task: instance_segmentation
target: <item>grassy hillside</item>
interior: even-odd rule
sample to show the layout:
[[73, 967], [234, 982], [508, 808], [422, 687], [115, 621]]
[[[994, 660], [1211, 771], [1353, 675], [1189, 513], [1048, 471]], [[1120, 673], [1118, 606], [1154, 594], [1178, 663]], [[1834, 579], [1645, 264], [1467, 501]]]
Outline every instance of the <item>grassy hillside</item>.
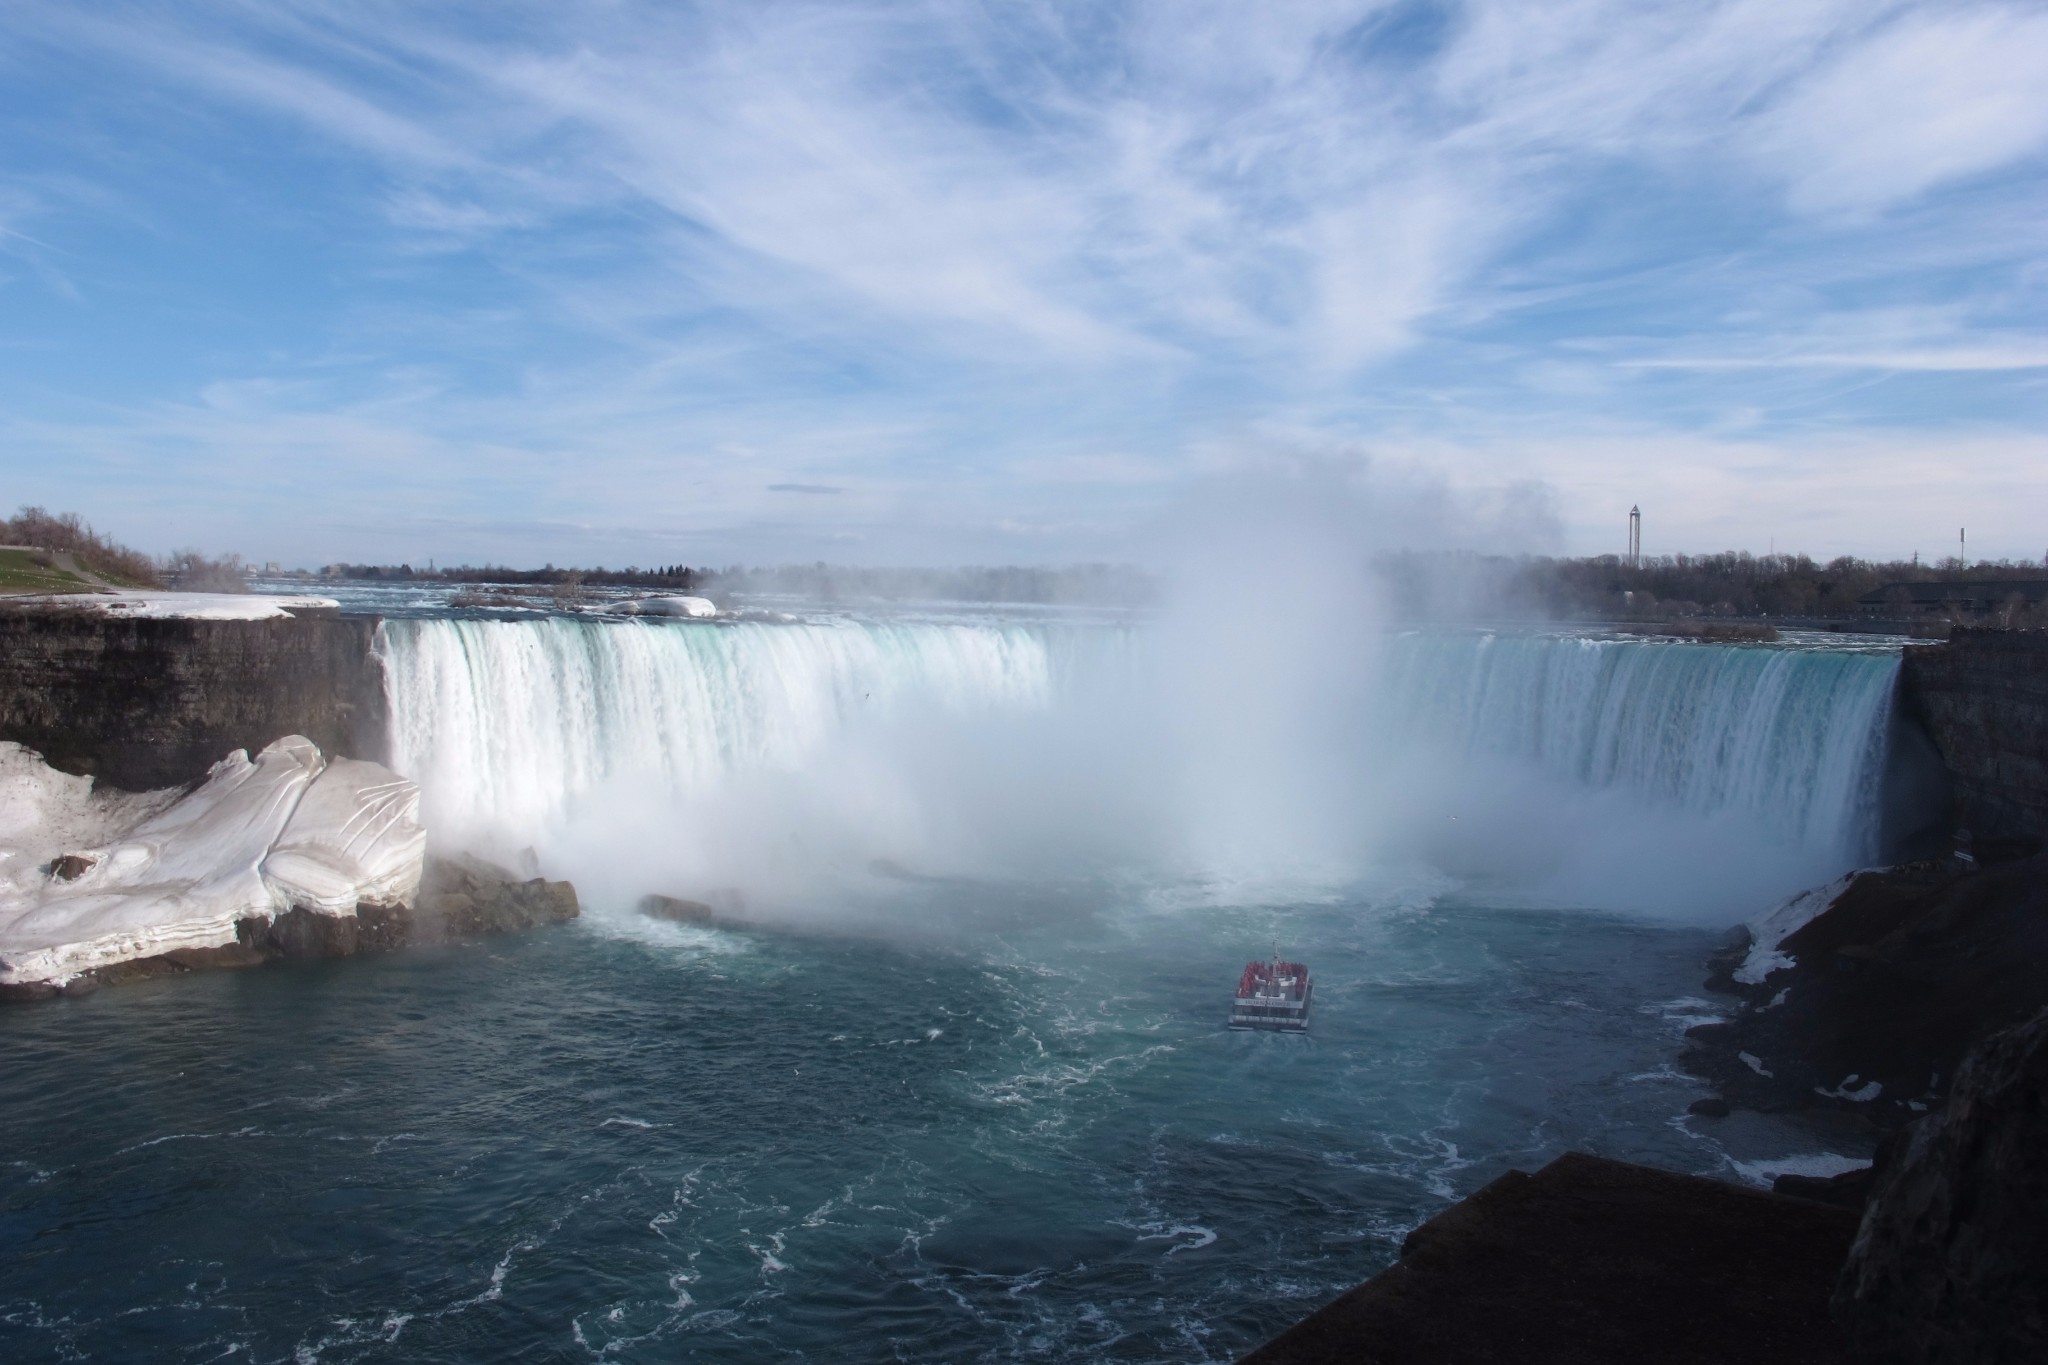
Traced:
[[77, 592], [91, 590], [91, 585], [78, 575], [56, 566], [49, 556], [40, 552], [23, 549], [0, 549], [0, 593], [12, 594]]
[[[66, 572], [75, 583], [87, 583], [87, 574], [119, 587], [161, 587], [164, 583], [155, 563], [150, 558], [94, 531], [74, 513], [52, 514], [39, 507], [22, 507], [12, 519], [0, 519], [0, 545], [33, 547], [59, 557], [56, 561], [39, 565], [31, 563], [22, 566], [23, 571]], [[32, 589], [17, 587], [9, 590], [18, 592]], [[80, 572], [68, 572], [74, 565]]]

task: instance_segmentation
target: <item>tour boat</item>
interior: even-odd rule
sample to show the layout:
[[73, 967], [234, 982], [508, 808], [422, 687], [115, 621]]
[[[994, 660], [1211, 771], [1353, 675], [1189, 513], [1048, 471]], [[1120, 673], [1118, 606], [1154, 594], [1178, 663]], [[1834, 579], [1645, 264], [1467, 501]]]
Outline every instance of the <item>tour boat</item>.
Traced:
[[1305, 964], [1279, 960], [1277, 950], [1270, 961], [1247, 963], [1239, 981], [1228, 1026], [1234, 1030], [1257, 1029], [1305, 1033], [1313, 986]]

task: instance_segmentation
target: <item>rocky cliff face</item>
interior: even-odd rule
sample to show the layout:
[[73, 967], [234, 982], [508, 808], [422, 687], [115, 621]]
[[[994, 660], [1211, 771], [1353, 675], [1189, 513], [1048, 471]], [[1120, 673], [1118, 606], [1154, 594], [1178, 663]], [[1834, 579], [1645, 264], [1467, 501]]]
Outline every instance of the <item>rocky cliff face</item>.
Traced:
[[327, 614], [249, 621], [189, 619], [124, 619], [60, 612], [0, 612], [0, 735], [42, 753], [51, 766], [133, 792], [182, 785], [201, 777], [221, 755], [239, 747], [255, 753], [282, 735], [303, 734], [328, 754], [383, 762], [388, 754], [388, 716], [381, 663], [373, 653], [376, 620]]
[[1946, 1111], [1920, 1121], [1880, 1174], [1836, 1293], [1835, 1304], [1860, 1360], [1995, 1365], [2048, 1360], [2048, 1166], [2040, 1157], [2048, 1138], [2048, 1010], [2029, 1022], [1987, 1039], [1963, 1065]]
[[1902, 667], [1902, 702], [1931, 735], [1951, 775], [1960, 823], [1987, 845], [2011, 844], [2016, 852], [2039, 848], [2048, 838], [2048, 632], [1968, 629], [1956, 631], [1945, 645], [1908, 648]]
[[1942, 1101], [1965, 1053], [1987, 1033], [2028, 1017], [2048, 1004], [2048, 854], [1968, 872], [1947, 864], [1924, 863], [1855, 874], [1822, 913], [1777, 944], [1781, 965], [1752, 984], [1736, 980], [1730, 970], [1748, 953], [1739, 943], [1717, 961], [1708, 988], [1741, 995], [1747, 1006], [1729, 1021], [1689, 1029], [1684, 1065], [1740, 1106], [1771, 1111], [1819, 1104], [1856, 1109], [1884, 1127], [1904, 1123]]

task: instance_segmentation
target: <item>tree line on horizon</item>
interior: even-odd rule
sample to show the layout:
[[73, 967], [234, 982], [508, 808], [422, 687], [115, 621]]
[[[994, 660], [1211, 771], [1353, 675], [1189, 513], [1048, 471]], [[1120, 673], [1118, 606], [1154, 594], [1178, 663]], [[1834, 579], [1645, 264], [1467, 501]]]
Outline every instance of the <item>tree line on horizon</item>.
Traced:
[[[1958, 557], [1937, 561], [1874, 561], [1844, 555], [1822, 563], [1802, 554], [1725, 553], [1647, 557], [1635, 565], [1615, 554], [1581, 559], [1545, 558], [1522, 561], [1511, 570], [1504, 585], [1506, 605], [1546, 616], [1645, 619], [1694, 616], [1849, 617], [1864, 612], [1863, 597], [1907, 583], [2016, 582], [2048, 579], [2048, 564], [2028, 561], [1966, 561]], [[1895, 594], [1887, 609], [1911, 615], [1911, 598]]]
[[[2042, 562], [2003, 560], [1881, 561], [1842, 556], [1821, 563], [1805, 555], [1738, 552], [1648, 557], [1635, 564], [1613, 554], [1580, 558], [1485, 556], [1465, 552], [1399, 551], [1369, 561], [1397, 613], [1427, 616], [1648, 621], [1691, 616], [1850, 617], [1862, 613], [1864, 596], [1904, 584], [2048, 580], [2048, 556]], [[836, 566], [820, 563], [718, 569], [681, 564], [620, 568], [383, 565], [334, 563], [317, 576], [365, 581], [495, 585], [548, 589], [554, 596], [595, 587], [652, 589], [761, 598], [790, 597], [812, 602], [923, 601], [1143, 607], [1161, 600], [1160, 581], [1134, 565], [1097, 563], [1060, 566], [876, 567]], [[247, 591], [251, 568], [239, 555], [211, 556], [187, 549], [157, 560], [95, 531], [77, 515], [28, 506], [0, 523], [0, 542], [71, 554], [83, 567], [113, 582], [204, 591]], [[2039, 606], [2020, 613], [2011, 624], [2046, 624]], [[1912, 607], [1903, 597], [1894, 604], [1904, 616]], [[1244, 571], [1220, 564], [1218, 574]]]

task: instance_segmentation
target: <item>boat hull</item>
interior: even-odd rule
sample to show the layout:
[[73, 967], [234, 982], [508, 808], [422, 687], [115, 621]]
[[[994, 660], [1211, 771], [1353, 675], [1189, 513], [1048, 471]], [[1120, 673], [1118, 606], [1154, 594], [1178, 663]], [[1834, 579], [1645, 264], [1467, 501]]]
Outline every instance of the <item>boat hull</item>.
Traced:
[[1238, 998], [1234, 1003], [1227, 1027], [1234, 1031], [1266, 1031], [1300, 1033], [1307, 1031], [1309, 1013], [1313, 997], [1313, 986], [1309, 985], [1299, 1002], [1271, 997]]

